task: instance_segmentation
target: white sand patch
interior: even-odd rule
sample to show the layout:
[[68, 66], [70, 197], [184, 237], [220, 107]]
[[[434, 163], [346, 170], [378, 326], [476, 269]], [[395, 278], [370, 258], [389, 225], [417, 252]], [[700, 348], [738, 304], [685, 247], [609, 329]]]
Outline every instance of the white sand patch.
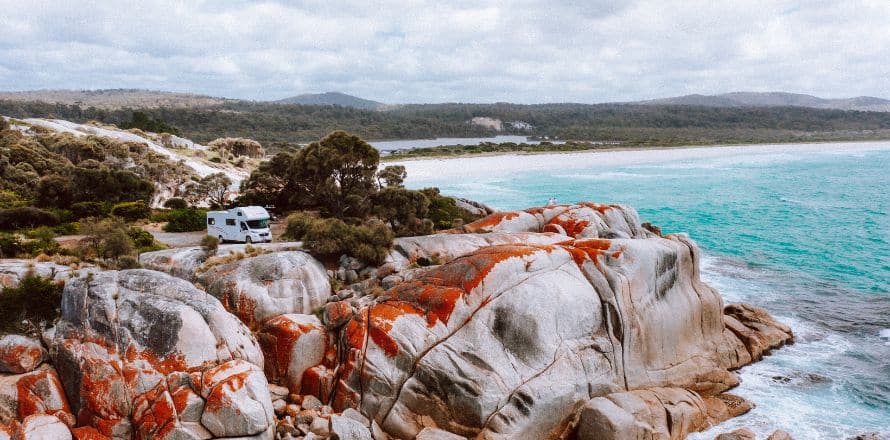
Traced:
[[824, 154], [853, 154], [871, 151], [890, 149], [890, 142], [876, 142], [825, 143], [811, 144], [774, 144], [651, 149], [638, 149], [560, 153], [530, 154], [512, 154], [451, 158], [435, 158], [387, 162], [381, 165], [404, 165], [408, 171], [408, 184], [430, 180], [452, 179], [456, 180], [484, 176], [502, 176], [520, 172], [583, 169], [598, 166], [604, 167], [655, 164], [692, 160], [740, 157], [744, 160], [759, 163], [782, 160], [805, 153]]

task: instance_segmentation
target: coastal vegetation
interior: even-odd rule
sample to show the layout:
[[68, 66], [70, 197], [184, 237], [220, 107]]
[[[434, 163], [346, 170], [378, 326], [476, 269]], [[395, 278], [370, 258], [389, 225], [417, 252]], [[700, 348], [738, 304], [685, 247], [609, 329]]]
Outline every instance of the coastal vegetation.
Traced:
[[[627, 146], [830, 141], [884, 139], [890, 138], [890, 113], [792, 107], [719, 107], [683, 105], [597, 104], [431, 104], [395, 106], [382, 110], [369, 110], [327, 105], [305, 105], [234, 101], [195, 107], [166, 107], [113, 110], [62, 104], [0, 100], [0, 114], [16, 117], [54, 117], [80, 122], [93, 120], [124, 126], [133, 121], [135, 111], [180, 130], [184, 136], [203, 143], [226, 137], [249, 137], [265, 145], [268, 152], [291, 151], [296, 145], [318, 139], [335, 130], [344, 130], [366, 139], [418, 139], [440, 137], [477, 137], [512, 134], [591, 142], [617, 142]], [[474, 118], [487, 118], [506, 122], [500, 130], [469, 122]]]

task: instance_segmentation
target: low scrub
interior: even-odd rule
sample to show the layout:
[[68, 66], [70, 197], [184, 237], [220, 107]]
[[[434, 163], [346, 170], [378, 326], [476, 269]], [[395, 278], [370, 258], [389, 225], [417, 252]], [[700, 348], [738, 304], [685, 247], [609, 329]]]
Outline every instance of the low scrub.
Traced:
[[58, 318], [63, 288], [63, 284], [37, 275], [32, 271], [24, 276], [17, 287], [5, 287], [0, 294], [0, 331], [7, 332], [40, 329], [52, 324]]
[[26, 228], [34, 228], [42, 226], [54, 226], [58, 225], [60, 221], [58, 216], [51, 212], [41, 209], [33, 207], [21, 207], [16, 208], [0, 210], [0, 229], [7, 230], [16, 230]]
[[136, 221], [142, 219], [148, 219], [151, 215], [151, 210], [147, 203], [140, 201], [135, 201], [133, 202], [125, 202], [114, 205], [110, 212], [113, 215], [129, 221]]
[[202, 209], [197, 209], [189, 208], [187, 209], [177, 209], [170, 211], [167, 215], [168, 223], [162, 228], [166, 232], [186, 232], [201, 231], [206, 228], [206, 210]]
[[380, 221], [372, 221], [359, 225], [350, 225], [336, 218], [311, 220], [303, 236], [304, 247], [312, 254], [324, 259], [335, 258], [345, 254], [359, 259], [369, 264], [376, 265], [382, 264], [391, 249], [394, 237], [392, 230]]

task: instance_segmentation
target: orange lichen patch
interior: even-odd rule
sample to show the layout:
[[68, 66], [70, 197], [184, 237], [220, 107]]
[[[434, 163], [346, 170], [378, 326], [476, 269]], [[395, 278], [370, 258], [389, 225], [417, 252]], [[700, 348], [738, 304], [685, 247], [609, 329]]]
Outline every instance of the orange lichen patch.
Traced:
[[174, 403], [166, 389], [166, 384], [162, 381], [159, 385], [143, 394], [134, 397], [132, 419], [136, 429], [136, 439], [162, 438], [176, 427], [177, 419], [177, 413]]
[[111, 440], [111, 437], [106, 436], [101, 433], [93, 427], [89, 426], [85, 426], [72, 429], [72, 434], [75, 440]]
[[[249, 378], [254, 372], [250, 369], [239, 368], [238, 371], [225, 377], [221, 380], [214, 384], [206, 382], [208, 374], [205, 374], [205, 385], [210, 391], [206, 398], [204, 411], [216, 412], [232, 403], [232, 397], [237, 391], [242, 389]], [[215, 374], [211, 374], [210, 377], [220, 377]]]
[[390, 357], [395, 356], [398, 352], [398, 346], [395, 340], [389, 334], [396, 319], [405, 315], [412, 315], [423, 316], [423, 310], [413, 304], [402, 301], [389, 301], [382, 303], [369, 306], [367, 315], [370, 321], [368, 327], [369, 335], [372, 341], [386, 353]]
[[8, 347], [0, 348], [0, 364], [4, 364], [13, 367], [14, 372], [23, 373], [34, 370], [43, 359], [43, 350], [39, 347], [16, 344]]
[[474, 222], [465, 225], [466, 230], [473, 232], [499, 226], [502, 222], [511, 220], [519, 216], [519, 212], [510, 211], [505, 212], [496, 212]]
[[154, 370], [165, 375], [173, 372], [182, 371], [188, 371], [189, 368], [182, 354], [178, 352], [171, 353], [165, 357], [160, 358], [150, 350], [138, 350], [132, 345], [127, 348], [124, 358], [123, 358], [125, 365], [131, 365], [140, 361], [144, 361], [150, 365]]
[[266, 320], [258, 337], [265, 360], [265, 373], [271, 379], [286, 377], [295, 345], [302, 336], [314, 331], [325, 334], [324, 327], [300, 323], [290, 318], [286, 314]]
[[[225, 309], [236, 316], [253, 331], [258, 330], [259, 324], [256, 319], [256, 303], [254, 300], [240, 292], [229, 292], [236, 288], [232, 285], [222, 296], [222, 304]], [[237, 295], [237, 299], [233, 304], [229, 297], [233, 295]]]
[[583, 240], [576, 240], [570, 245], [563, 247], [571, 253], [576, 264], [580, 267], [588, 258], [593, 261], [595, 265], [601, 269], [601, 264], [598, 257], [608, 255], [614, 258], [619, 258], [623, 251], [623, 247], [608, 253], [612, 246], [612, 240], [604, 239], [585, 239]]
[[18, 402], [17, 412], [20, 421], [31, 415], [42, 414], [54, 415], [69, 426], [73, 426], [75, 421], [60, 381], [54, 370], [48, 369], [43, 369], [24, 375], [16, 383]]
[[589, 202], [582, 202], [581, 205], [595, 210], [601, 214], [604, 214], [612, 209], [618, 207], [615, 205], [608, 205], [600, 204]]
[[305, 395], [312, 395], [318, 398], [324, 402], [327, 402], [333, 390], [335, 376], [333, 371], [321, 365], [307, 369], [304, 373], [301, 380], [301, 393]]
[[[586, 229], [590, 222], [586, 220], [580, 220], [562, 215], [555, 217], [544, 227], [543, 232], [552, 232], [563, 233], [573, 238], [578, 236]], [[561, 228], [562, 231], [558, 230]]]

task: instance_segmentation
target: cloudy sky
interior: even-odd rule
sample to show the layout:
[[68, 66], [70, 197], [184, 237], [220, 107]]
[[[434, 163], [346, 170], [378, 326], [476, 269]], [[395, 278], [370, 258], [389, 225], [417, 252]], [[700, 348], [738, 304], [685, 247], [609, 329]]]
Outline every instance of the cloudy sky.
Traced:
[[870, 95], [890, 98], [890, 0], [717, 1], [679, 0], [576, 1], [397, 1], [393, 2], [316, 0], [288, 2], [141, 0], [137, 2], [71, 0], [0, 0], [0, 90], [136, 88], [190, 92], [245, 99], [277, 99], [305, 92], [340, 91], [389, 103], [458, 101], [467, 102], [598, 102], [635, 100], [695, 93], [707, 94], [734, 91], [789, 91], [832, 97]]

